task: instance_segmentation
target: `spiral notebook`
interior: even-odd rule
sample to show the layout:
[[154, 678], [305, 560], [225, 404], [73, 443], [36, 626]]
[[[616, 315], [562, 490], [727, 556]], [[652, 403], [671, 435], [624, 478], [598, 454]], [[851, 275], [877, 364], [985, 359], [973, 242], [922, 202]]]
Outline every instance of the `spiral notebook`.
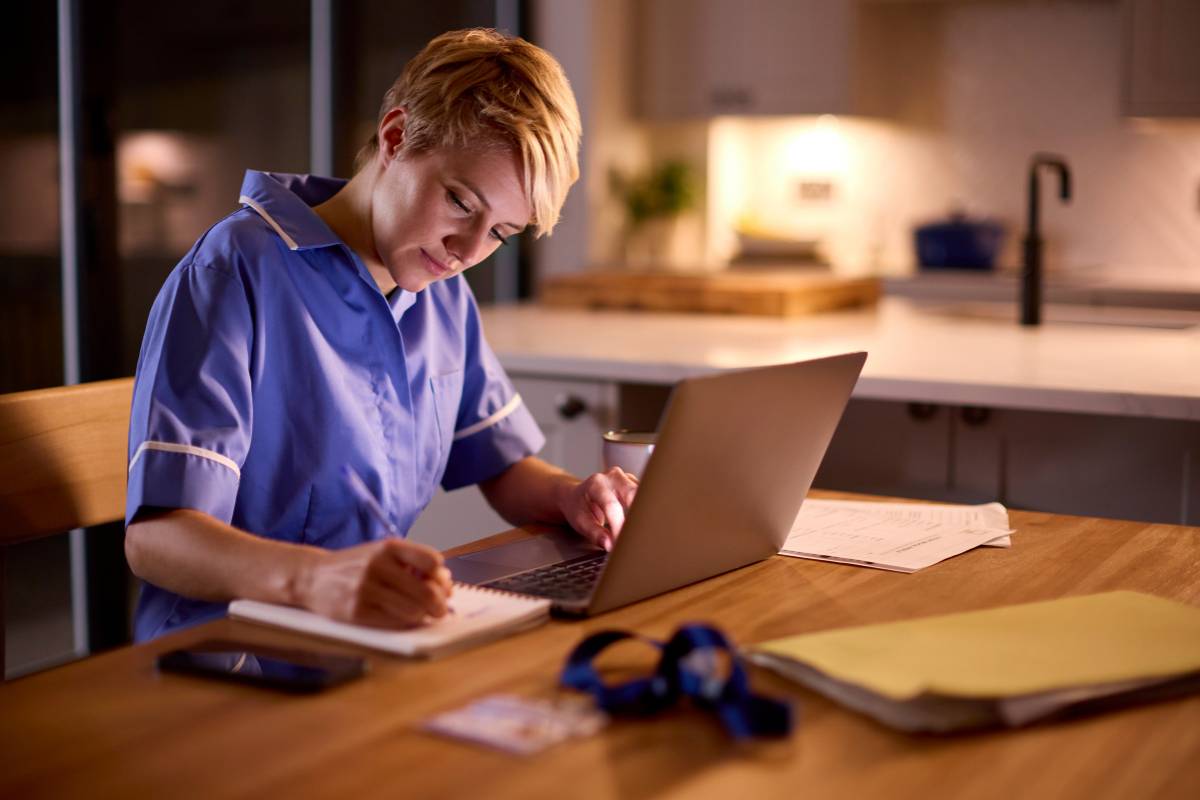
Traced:
[[336, 621], [302, 609], [250, 600], [236, 600], [230, 603], [228, 614], [233, 618], [297, 631], [324, 638], [349, 642], [373, 649], [404, 656], [436, 656], [476, 646], [544, 623], [549, 617], [551, 601], [456, 583], [450, 601], [452, 613], [419, 627], [402, 630], [384, 629]]

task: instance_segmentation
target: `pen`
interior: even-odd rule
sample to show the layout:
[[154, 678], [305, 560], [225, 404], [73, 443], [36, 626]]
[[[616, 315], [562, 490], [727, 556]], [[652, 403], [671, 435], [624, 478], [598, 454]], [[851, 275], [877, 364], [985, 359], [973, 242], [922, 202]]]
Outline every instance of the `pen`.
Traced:
[[390, 536], [398, 538], [405, 538], [388, 516], [364, 481], [348, 463], [342, 466], [342, 474], [345, 484], [363, 507], [368, 511]]
[[[341, 471], [345, 483], [347, 487], [358, 501], [384, 529], [391, 536], [398, 538], [405, 538], [404, 534], [396, 527], [359, 474], [348, 464], [344, 464]], [[447, 611], [450, 615], [455, 613], [454, 608], [447, 603]], [[417, 572], [414, 568], [409, 567], [424, 579], [430, 576]]]

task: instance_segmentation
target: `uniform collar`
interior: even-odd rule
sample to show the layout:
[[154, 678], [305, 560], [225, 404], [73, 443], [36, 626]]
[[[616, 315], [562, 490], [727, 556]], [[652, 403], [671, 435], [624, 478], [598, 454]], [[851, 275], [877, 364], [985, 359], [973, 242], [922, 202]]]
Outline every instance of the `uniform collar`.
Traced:
[[301, 250], [344, 244], [341, 240], [314, 211], [313, 207], [328, 200], [348, 182], [342, 179], [247, 170], [240, 192], [239, 202], [252, 208], [275, 230], [291, 250]]
[[[247, 170], [238, 201], [252, 208], [272, 227], [292, 251], [334, 246], [344, 246], [343, 242], [314, 211], [313, 207], [329, 199], [347, 184], [347, 180], [309, 175], [300, 175]], [[416, 295], [410, 291], [397, 289], [386, 297], [394, 319], [398, 322], [406, 310], [416, 303]], [[378, 291], [374, 280], [356, 256], [352, 260], [361, 278]]]
[[414, 305], [417, 299], [417, 294], [413, 292], [396, 287], [386, 298], [391, 309], [394, 319], [399, 322], [405, 311]]

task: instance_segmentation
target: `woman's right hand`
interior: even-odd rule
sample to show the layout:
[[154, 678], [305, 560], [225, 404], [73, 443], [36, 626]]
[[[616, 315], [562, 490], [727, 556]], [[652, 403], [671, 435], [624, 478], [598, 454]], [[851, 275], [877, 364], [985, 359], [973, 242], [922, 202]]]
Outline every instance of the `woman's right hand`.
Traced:
[[429, 617], [441, 617], [447, 613], [452, 579], [438, 550], [422, 544], [395, 539], [385, 539], [340, 550], [318, 553], [301, 577], [300, 598], [305, 607], [317, 613], [337, 620], [380, 627], [409, 627], [421, 624]]

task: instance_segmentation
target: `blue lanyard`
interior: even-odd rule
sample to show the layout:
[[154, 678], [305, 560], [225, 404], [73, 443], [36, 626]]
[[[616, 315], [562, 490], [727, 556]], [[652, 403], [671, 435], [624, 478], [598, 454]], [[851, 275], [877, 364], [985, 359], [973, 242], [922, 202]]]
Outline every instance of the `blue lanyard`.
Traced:
[[[625, 631], [609, 630], [596, 633], [583, 640], [569, 655], [560, 679], [561, 685], [590, 693], [600, 708], [613, 715], [644, 716], [655, 714], [673, 706], [686, 696], [697, 706], [713, 712], [734, 739], [744, 739], [757, 736], [781, 737], [790, 734], [793, 723], [790, 704], [750, 692], [744, 668], [734, 649], [721, 632], [706, 624], [682, 625], [666, 643]], [[593, 660], [610, 645], [632, 638], [647, 643], [661, 650], [660, 661], [652, 675], [612, 686], [605, 684], [593, 665]], [[729, 656], [729, 674], [723, 680], [710, 665], [706, 669], [704, 656], [712, 656], [715, 651], [724, 651]]]

